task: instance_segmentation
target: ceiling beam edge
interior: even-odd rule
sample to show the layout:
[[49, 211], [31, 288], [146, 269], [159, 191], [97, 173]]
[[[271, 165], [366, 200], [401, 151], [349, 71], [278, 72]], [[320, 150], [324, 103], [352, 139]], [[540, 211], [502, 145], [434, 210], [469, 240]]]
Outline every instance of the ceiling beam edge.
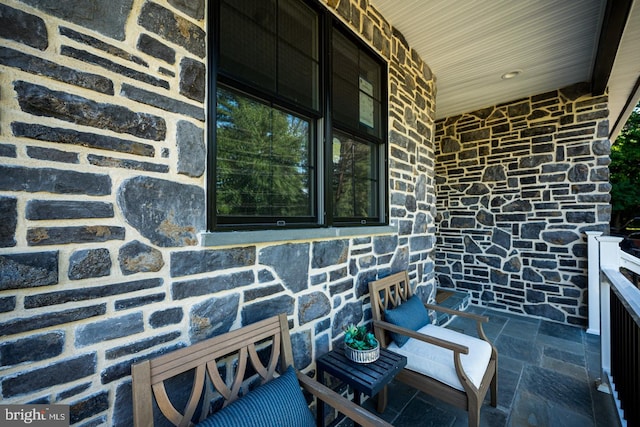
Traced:
[[633, 2], [633, 0], [607, 0], [605, 11], [598, 44], [592, 75], [592, 82], [591, 87], [593, 95], [600, 95], [604, 94], [607, 88], [609, 79], [620, 43]]
[[609, 137], [610, 141], [614, 143], [629, 117], [631, 113], [638, 103], [640, 99], [640, 76], [636, 81], [634, 86], [629, 96], [626, 101], [625, 105], [618, 117], [615, 118], [615, 123], [610, 132]]

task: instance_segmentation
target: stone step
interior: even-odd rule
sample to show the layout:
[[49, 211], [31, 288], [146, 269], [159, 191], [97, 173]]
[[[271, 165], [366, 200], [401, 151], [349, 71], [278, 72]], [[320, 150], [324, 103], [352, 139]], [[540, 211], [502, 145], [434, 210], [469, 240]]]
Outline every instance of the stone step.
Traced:
[[[446, 289], [438, 288], [436, 295], [436, 304], [440, 306], [460, 311], [465, 311], [468, 307], [470, 303], [470, 295], [466, 292], [458, 291], [450, 289]], [[440, 312], [436, 312], [436, 324], [440, 326], [444, 326], [452, 320], [454, 316]]]

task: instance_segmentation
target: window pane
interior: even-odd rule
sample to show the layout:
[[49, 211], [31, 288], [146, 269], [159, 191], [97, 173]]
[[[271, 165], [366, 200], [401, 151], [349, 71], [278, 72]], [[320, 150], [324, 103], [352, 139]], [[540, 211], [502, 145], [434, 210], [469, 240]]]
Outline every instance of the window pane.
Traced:
[[279, 5], [278, 28], [278, 35], [281, 40], [286, 42], [298, 51], [302, 52], [314, 60], [319, 60], [318, 31], [318, 24], [317, 13], [299, 0], [280, 0]]
[[220, 88], [218, 92], [217, 129], [216, 208], [218, 216], [274, 217], [312, 216], [313, 187], [312, 176], [313, 168], [310, 159], [311, 125], [308, 120], [281, 111], [224, 89]]
[[333, 102], [333, 118], [341, 123], [352, 126], [357, 126], [359, 111], [358, 84], [358, 51], [355, 45], [348, 40], [337, 31], [333, 31], [332, 41], [333, 49], [333, 84], [332, 88]]
[[377, 191], [378, 182], [377, 161], [375, 146], [369, 143], [357, 140], [343, 133], [334, 130], [333, 135], [333, 190], [334, 216], [341, 218], [366, 218], [377, 217], [377, 206], [378, 202]]
[[275, 0], [223, 0], [220, 6], [220, 69], [236, 77], [273, 92], [276, 90], [276, 21]]
[[381, 97], [382, 89], [381, 84], [382, 72], [381, 65], [377, 62], [363, 49], [334, 29], [332, 33], [333, 73], [332, 94], [333, 98], [333, 118], [341, 124], [354, 130], [358, 130], [382, 139], [381, 112]]
[[278, 29], [278, 93], [298, 103], [315, 110], [319, 110], [319, 55], [318, 22], [317, 13], [299, 0], [279, 0]]
[[317, 111], [319, 108], [319, 95], [318, 91], [319, 73], [319, 66], [318, 62], [296, 50], [291, 46], [285, 43], [281, 43], [279, 48], [278, 73], [278, 90], [279, 94], [288, 98], [297, 103]]

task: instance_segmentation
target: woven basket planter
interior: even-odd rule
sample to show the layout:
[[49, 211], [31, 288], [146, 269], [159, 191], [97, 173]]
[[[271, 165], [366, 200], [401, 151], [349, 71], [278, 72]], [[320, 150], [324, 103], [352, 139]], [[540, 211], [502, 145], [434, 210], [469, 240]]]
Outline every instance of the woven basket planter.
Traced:
[[370, 363], [375, 361], [379, 358], [380, 354], [380, 348], [379, 343], [375, 348], [368, 350], [360, 350], [354, 349], [344, 344], [344, 352], [346, 357], [351, 360], [357, 363]]

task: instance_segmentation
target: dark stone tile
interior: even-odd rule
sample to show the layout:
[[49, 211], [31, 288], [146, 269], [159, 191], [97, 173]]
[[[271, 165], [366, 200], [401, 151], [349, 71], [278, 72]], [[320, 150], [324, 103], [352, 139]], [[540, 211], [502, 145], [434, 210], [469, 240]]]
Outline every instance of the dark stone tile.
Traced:
[[584, 339], [585, 347], [587, 351], [598, 352], [600, 351], [601, 341], [600, 337], [601, 336], [588, 333], [584, 333]]
[[12, 341], [6, 341], [0, 345], [0, 366], [6, 367], [26, 362], [33, 362], [45, 360], [59, 355], [63, 352], [65, 340], [65, 335], [64, 331], [54, 331], [46, 334], [35, 335]]
[[109, 401], [108, 392], [104, 391], [95, 395], [91, 396], [79, 401], [75, 402], [70, 405], [70, 423], [75, 424], [82, 420], [90, 417], [106, 410], [109, 408]]
[[[386, 413], [390, 411], [398, 413], [403, 409], [409, 400], [413, 399], [418, 392], [416, 389], [396, 380], [390, 382], [387, 390], [387, 407], [384, 412]], [[376, 403], [376, 399], [372, 399], [372, 403]]]
[[448, 411], [441, 409], [440, 405], [435, 405], [417, 398], [411, 401], [397, 418], [394, 420], [393, 425], [397, 427], [452, 427], [457, 418]]
[[593, 411], [595, 418], [595, 425], [598, 427], [620, 427], [621, 423], [617, 412], [613, 396], [610, 394], [598, 391], [596, 387], [592, 387], [590, 388], [593, 405]]
[[397, 412], [399, 412], [402, 410], [409, 400], [411, 400], [418, 392], [417, 390], [401, 382], [394, 380], [389, 384], [388, 389], [388, 401], [387, 408], [385, 411], [385, 413], [390, 410]]
[[601, 361], [600, 352], [592, 352], [588, 351], [585, 353], [586, 361], [586, 366], [588, 375], [590, 380], [594, 381], [598, 378], [600, 378], [602, 374]]
[[548, 335], [538, 334], [536, 341], [536, 345], [543, 349], [545, 345], [553, 347], [560, 348], [564, 351], [573, 353], [578, 354], [584, 354], [584, 346], [582, 343], [574, 341], [564, 339]]
[[[520, 379], [520, 373], [509, 371], [499, 369], [498, 376], [498, 408], [511, 408], [517, 389]], [[490, 400], [491, 394], [490, 389], [485, 398], [485, 405], [490, 406]]]
[[495, 345], [495, 343], [500, 334], [501, 334], [503, 326], [501, 325], [484, 323], [483, 325], [483, 329], [488, 339]]
[[514, 319], [510, 319], [506, 324], [503, 329], [502, 334], [503, 334], [515, 337], [529, 337], [534, 340], [537, 335], [538, 331], [538, 323], [534, 322], [523, 321]]
[[134, 170], [152, 172], [165, 173], [169, 172], [169, 166], [167, 165], [148, 162], [144, 162], [128, 159], [123, 159], [107, 156], [94, 155], [90, 154], [87, 159], [91, 165], [113, 168], [121, 168], [130, 170]]
[[567, 375], [562, 374], [549, 369], [533, 366], [526, 366], [523, 372], [520, 389], [520, 393], [527, 393], [547, 400], [557, 406], [578, 412], [583, 412], [587, 408], [590, 412], [591, 404], [591, 399], [589, 391], [589, 384], [584, 380], [579, 380]]
[[539, 334], [541, 335], [545, 335], [579, 343], [582, 344], [583, 330], [580, 328], [558, 323], [544, 321], [540, 323]]
[[63, 200], [31, 200], [27, 202], [26, 211], [26, 218], [33, 220], [61, 219], [98, 218], [110, 218], [114, 217], [114, 211], [112, 203], [85, 201]]
[[572, 352], [568, 352], [555, 347], [545, 346], [543, 352], [544, 356], [559, 360], [568, 363], [582, 367], [585, 367], [585, 360], [584, 353], [580, 354]]
[[84, 173], [73, 171], [48, 168], [31, 168], [16, 166], [0, 165], [0, 190], [29, 192], [33, 193], [38, 192], [48, 192], [60, 194], [82, 194], [98, 196], [107, 195], [111, 193], [111, 178], [107, 175]]
[[141, 26], [167, 40], [168, 41], [179, 45], [201, 58], [204, 58], [206, 52], [205, 43], [206, 34], [204, 30], [191, 22], [174, 14], [169, 10], [155, 3], [147, 2], [142, 9], [138, 21]]
[[494, 408], [490, 406], [486, 406], [481, 409], [480, 424], [481, 427], [500, 427], [507, 426], [509, 411], [505, 412], [499, 408]]
[[86, 243], [103, 242], [111, 240], [124, 240], [125, 234], [125, 227], [102, 225], [96, 226], [79, 226], [57, 227], [36, 227], [27, 229], [27, 242], [29, 246], [56, 245], [74, 243]]
[[33, 74], [45, 76], [60, 81], [113, 96], [114, 92], [113, 82], [106, 77], [84, 72], [60, 65], [54, 62], [50, 61], [9, 48], [0, 48], [0, 63]]
[[27, 147], [27, 155], [33, 159], [45, 160], [49, 160], [53, 162], [72, 163], [80, 163], [78, 153], [70, 153], [66, 151], [58, 150], [52, 148], [36, 147]]
[[61, 2], [49, 0], [44, 1], [40, 0], [26, 0], [24, 2], [38, 9], [67, 21], [69, 21], [118, 40], [124, 40], [125, 36], [125, 26], [130, 15], [133, 1], [131, 0], [102, 0], [94, 2], [90, 5], [84, 2], [74, 1]]
[[554, 358], [545, 356], [543, 358], [541, 365], [543, 367], [572, 377], [576, 379], [585, 381], [588, 379], [587, 372], [584, 366], [579, 366], [575, 364]]
[[58, 283], [58, 268], [59, 256], [57, 251], [52, 251], [48, 252], [26, 253], [0, 255], [0, 271], [2, 271], [2, 275], [0, 275], [0, 291], [53, 285]]
[[7, 398], [30, 393], [35, 391], [49, 388], [56, 385], [70, 383], [76, 380], [90, 376], [94, 374], [97, 358], [96, 353], [89, 353], [74, 358], [61, 361], [39, 368], [33, 370], [20, 373], [17, 375], [3, 379], [2, 383], [3, 397]]
[[506, 335], [501, 335], [495, 342], [499, 354], [529, 363], [534, 364], [540, 364], [542, 353], [541, 347], [535, 346], [535, 341], [524, 338], [517, 338]]
[[524, 363], [522, 360], [512, 358], [502, 354], [498, 350], [498, 366], [499, 376], [502, 371], [508, 371], [513, 372], [519, 374], [523, 371]]
[[[88, 132], [80, 132], [70, 129], [19, 122], [12, 122], [11, 127], [15, 136], [20, 136], [40, 141], [47, 141], [62, 144], [74, 145], [143, 156], [152, 158], [155, 154], [155, 149], [152, 145], [120, 138]], [[31, 151], [29, 155], [34, 154]]]
[[3, 4], [0, 7], [0, 37], [16, 41], [43, 51], [48, 47], [48, 34], [46, 25], [43, 19], [37, 16], [20, 11]]
[[477, 332], [476, 321], [468, 318], [457, 316], [449, 322], [446, 326], [447, 329], [451, 329], [472, 336], [477, 337]]
[[149, 279], [137, 280], [108, 285], [58, 291], [34, 295], [25, 296], [24, 306], [28, 309], [72, 302], [82, 301], [107, 297], [143, 290], [147, 290], [161, 286], [164, 280], [157, 278]]
[[[499, 408], [494, 408], [488, 405], [486, 405], [481, 408], [480, 421], [480, 427], [500, 427], [507, 426], [509, 411], [505, 412]], [[453, 427], [469, 427], [468, 417], [465, 413], [457, 416]]]
[[[196, 245], [198, 241], [197, 233], [205, 223], [205, 195], [203, 189], [193, 185], [187, 185], [165, 180], [142, 176], [138, 176], [126, 180], [120, 185], [117, 195], [118, 203], [127, 222], [136, 229], [153, 244], [157, 246], [170, 247]], [[176, 278], [174, 260], [177, 256], [172, 255], [171, 275]], [[181, 215], [173, 215], [172, 212], [181, 212]], [[188, 252], [182, 256], [190, 256]], [[202, 253], [212, 253], [207, 250]]]
[[[396, 419], [400, 413], [400, 412], [390, 408], [389, 404], [383, 413], [377, 412], [377, 398], [373, 397], [366, 400], [362, 405], [365, 409], [386, 421], [392, 423], [394, 419]], [[352, 426], [353, 424], [350, 420], [347, 422], [343, 422], [339, 425], [342, 427]]]
[[172, 48], [152, 37], [146, 34], [141, 34], [138, 40], [137, 47], [140, 51], [171, 64], [175, 64], [175, 50]]
[[106, 314], [106, 303], [103, 304], [83, 307], [48, 313], [37, 315], [26, 318], [16, 318], [0, 323], [0, 336], [6, 336], [19, 333], [41, 329], [49, 327], [77, 321]]
[[76, 347], [80, 347], [118, 338], [120, 338], [136, 334], [144, 331], [144, 324], [143, 317], [141, 312], [137, 312], [122, 316], [84, 325], [77, 328], [75, 342]]
[[60, 27], [59, 30], [60, 34], [70, 39], [91, 47], [101, 50], [106, 53], [113, 56], [124, 59], [145, 67], [149, 67], [148, 63], [141, 58], [115, 46], [102, 41], [89, 35], [81, 33], [70, 28], [64, 27]]
[[189, 116], [204, 122], [205, 118], [205, 112], [203, 106], [198, 106], [177, 100], [160, 94], [156, 92], [149, 91], [123, 82], [120, 94], [130, 99], [168, 111]]
[[44, 86], [33, 84], [23, 81], [17, 81], [13, 83], [21, 110], [38, 116], [51, 117], [75, 124], [87, 126], [103, 130], [108, 130], [154, 141], [163, 141], [166, 136], [166, 121], [161, 117], [146, 113], [141, 113], [133, 111], [128, 108], [114, 104], [103, 104], [74, 94], [52, 90]]
[[474, 305], [469, 305], [465, 311], [471, 313], [481, 315], [485, 315], [489, 316], [491, 315], [491, 311], [486, 309], [485, 307]]
[[143, 72], [138, 71], [132, 68], [126, 67], [116, 62], [112, 61], [101, 55], [96, 55], [80, 49], [76, 49], [67, 45], [63, 45], [60, 52], [62, 55], [79, 60], [91, 65], [96, 65], [107, 70], [117, 73], [125, 77], [131, 78], [147, 84], [168, 89], [170, 88], [168, 81]]
[[[543, 398], [538, 396], [523, 392], [518, 394], [509, 418], [509, 426], [569, 427], [588, 427], [594, 425], [592, 419], [584, 414], [571, 411], [557, 405], [552, 401]], [[590, 404], [586, 407], [590, 410]]]

